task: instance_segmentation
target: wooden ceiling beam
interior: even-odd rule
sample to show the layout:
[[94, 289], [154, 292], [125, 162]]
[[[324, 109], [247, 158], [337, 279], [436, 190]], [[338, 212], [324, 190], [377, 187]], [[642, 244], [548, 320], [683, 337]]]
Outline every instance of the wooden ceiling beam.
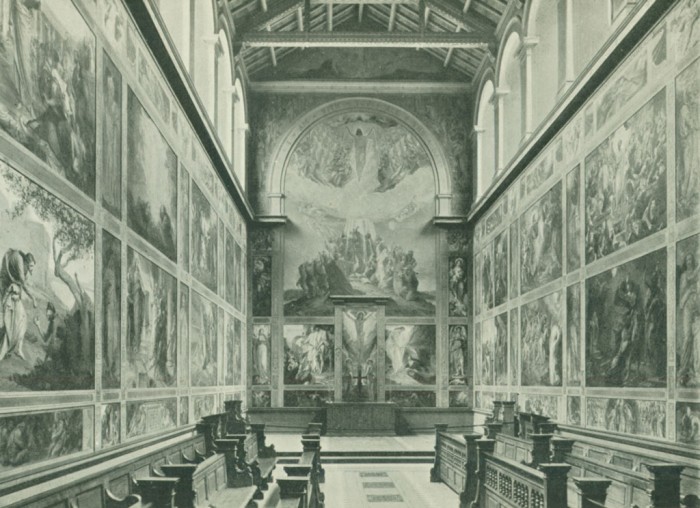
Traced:
[[327, 4], [327, 30], [330, 32], [334, 31], [333, 30], [333, 3], [331, 2]]
[[248, 31], [264, 30], [268, 24], [272, 24], [284, 17], [293, 14], [298, 9], [304, 7], [304, 0], [277, 0], [269, 6], [267, 10], [260, 13], [247, 19], [243, 19], [240, 23], [236, 24], [239, 28], [246, 27]]
[[[461, 10], [448, 3], [443, 0], [424, 0], [426, 7], [430, 8], [432, 12], [438, 14], [457, 26], [461, 26], [463, 30], [465, 30], [483, 35], [490, 35], [494, 33], [495, 26], [489, 19], [482, 15], [478, 14], [473, 10], [467, 15]], [[494, 29], [487, 29], [491, 26]]]
[[363, 14], [364, 4], [363, 0], [359, 0], [358, 9], [358, 23], [362, 23]]
[[244, 48], [267, 47], [368, 47], [391, 48], [412, 48], [416, 49], [429, 48], [458, 48], [462, 49], [487, 48], [491, 40], [482, 36], [464, 32], [456, 33], [447, 33], [429, 32], [424, 34], [404, 32], [382, 33], [334, 32], [336, 33], [320, 32], [248, 32], [241, 35], [235, 42], [235, 46]]
[[298, 30], [301, 32], [305, 31], [304, 30], [303, 12], [303, 8], [299, 7], [297, 10], [297, 20]]
[[388, 31], [392, 32], [395, 26], [397, 9], [397, 4], [395, 3], [391, 5], [390, 15], [389, 16]]

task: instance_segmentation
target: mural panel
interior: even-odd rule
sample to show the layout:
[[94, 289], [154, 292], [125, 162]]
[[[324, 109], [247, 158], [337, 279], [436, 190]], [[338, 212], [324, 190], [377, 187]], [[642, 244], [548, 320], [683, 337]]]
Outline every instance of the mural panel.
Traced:
[[121, 407], [119, 403], [115, 403], [113, 404], [105, 404], [101, 406], [101, 438], [102, 448], [104, 448], [116, 445], [120, 443], [120, 419]]
[[393, 325], [386, 327], [385, 337], [386, 365], [386, 384], [391, 385], [431, 385], [436, 383], [436, 331], [434, 325]]
[[467, 261], [467, 257], [449, 257], [449, 316], [454, 317], [467, 317], [469, 312], [469, 289], [468, 282]]
[[253, 391], [251, 394], [251, 404], [253, 408], [260, 408], [271, 407], [271, 392], [267, 391]]
[[519, 330], [518, 309], [511, 309], [509, 317], [510, 321], [509, 332], [510, 362], [509, 366], [510, 372], [510, 385], [518, 385], [520, 382], [519, 369], [520, 365], [519, 356], [520, 352], [519, 351]]
[[659, 250], [602, 273], [588, 280], [586, 286], [586, 386], [625, 387], [643, 387], [666, 386], [666, 250]]
[[518, 411], [527, 412], [547, 416], [553, 419], [558, 419], [558, 402], [559, 398], [557, 396], [534, 394], [520, 394], [517, 399], [517, 405]]
[[[235, 242], [234, 249], [235, 254], [234, 261], [234, 271], [235, 275], [234, 288], [234, 306], [239, 310], [244, 311], [245, 307], [245, 290], [246, 268], [246, 259], [244, 255], [243, 250], [239, 244]], [[264, 287], [261, 287], [263, 293], [265, 293]]]
[[127, 105], [128, 111], [127, 154], [127, 217], [129, 227], [153, 245], [171, 260], [176, 261], [177, 257], [177, 177], [177, 157], [166, 141], [131, 89], [129, 89]]
[[225, 354], [224, 358], [225, 380], [225, 385], [238, 385], [242, 384], [242, 340], [240, 326], [240, 321], [227, 313], [224, 313], [226, 318], [225, 329]]
[[562, 220], [561, 197], [561, 182], [559, 182], [524, 213], [520, 220], [520, 270], [521, 292], [524, 294], [533, 289], [558, 278], [562, 275]]
[[558, 291], [521, 307], [521, 381], [523, 386], [562, 386], [562, 293]]
[[[121, 242], [103, 229], [102, 240], [102, 305], [103, 309], [102, 334], [102, 389], [120, 388], [121, 374]], [[55, 320], [49, 322], [50, 327], [54, 325]], [[49, 313], [47, 308], [47, 318]]]
[[467, 384], [468, 367], [468, 352], [467, 327], [464, 325], [453, 325], [449, 327], [449, 385], [463, 385]]
[[84, 421], [84, 410], [80, 409], [67, 410], [41, 413], [34, 413], [0, 418], [0, 434], [4, 436], [6, 440], [0, 451], [0, 473], [6, 472], [16, 467], [47, 460], [53, 459], [82, 451], [83, 447]]
[[271, 383], [271, 374], [270, 370], [271, 360], [271, 334], [270, 325], [265, 324], [263, 325], [253, 325], [253, 374], [252, 381], [253, 385], [266, 385]]
[[180, 198], [182, 205], [179, 210], [179, 226], [180, 252], [179, 265], [187, 271], [190, 269], [190, 180], [189, 174], [185, 168], [181, 166], [179, 186]]
[[284, 383], [290, 385], [325, 385], [332, 386], [334, 378], [334, 325], [284, 325], [285, 355]]
[[666, 224], [666, 124], [665, 89], [655, 96], [593, 151], [585, 160], [586, 234], [586, 262], [590, 263], [665, 228]]
[[195, 291], [192, 291], [192, 305], [190, 347], [190, 378], [191, 386], [216, 386], [218, 378], [218, 351], [217, 330], [218, 326], [217, 315], [217, 307], [204, 297]]
[[285, 238], [285, 272], [284, 287], [285, 315], [332, 315], [331, 294], [358, 294], [391, 298], [385, 310], [388, 315], [432, 315], [435, 311], [435, 241], [429, 224], [434, 212], [433, 196], [427, 189], [434, 189], [434, 178], [427, 151], [412, 132], [392, 118], [379, 114], [358, 112], [340, 114], [317, 124], [303, 135], [290, 156], [285, 184], [286, 208], [294, 228], [287, 230]]
[[330, 391], [284, 391], [284, 407], [322, 407], [328, 402], [332, 402], [334, 399], [334, 393]]
[[122, 79], [121, 75], [107, 54], [103, 52], [103, 72], [102, 95], [103, 99], [102, 122], [102, 165], [101, 182], [102, 190], [101, 194], [103, 206], [118, 218], [121, 218], [121, 207], [122, 174], [121, 163], [122, 121]]
[[179, 422], [180, 426], [189, 424], [189, 397], [184, 396], [179, 398]]
[[676, 216], [678, 221], [700, 214], [700, 140], [700, 77], [700, 58], [677, 77], [676, 82], [675, 110], [676, 120]]
[[517, 297], [519, 293], [519, 283], [520, 279], [519, 262], [520, 251], [519, 246], [518, 221], [516, 220], [510, 227], [510, 233], [509, 237], [511, 242], [510, 249], [510, 289], [509, 293], [511, 298]]
[[161, 432], [176, 427], [177, 417], [177, 398], [168, 399], [126, 402], [126, 412], [127, 424], [126, 435], [127, 439], [157, 432]]
[[579, 284], [567, 287], [567, 367], [566, 371], [567, 385], [572, 386], [578, 386], [580, 383], [580, 373], [582, 369], [581, 360], [581, 321], [580, 304], [581, 292]]
[[56, 0], [49, 2], [14, 2], [7, 4], [0, 17], [3, 17], [0, 52], [0, 128], [47, 164], [52, 171], [62, 176], [91, 198], [95, 197], [95, 160], [96, 132], [95, 128], [96, 106], [95, 38], [85, 22], [70, 0]]
[[494, 244], [494, 269], [493, 273], [494, 279], [494, 305], [499, 306], [506, 302], [508, 295], [508, 266], [509, 262], [508, 251], [508, 230], [495, 237]]
[[470, 392], [468, 391], [449, 391], [449, 407], [471, 407]]
[[681, 443], [692, 445], [696, 447], [700, 445], [700, 403], [694, 402], [677, 402], [676, 407], [676, 440]]
[[177, 284], [175, 278], [129, 247], [127, 280], [128, 284], [127, 309], [127, 347], [126, 386], [133, 388], [148, 388], [174, 386], [176, 381], [177, 349], [176, 330], [177, 302], [176, 298]]
[[399, 391], [387, 390], [386, 395], [386, 401], [394, 403], [402, 407], [436, 407], [436, 394], [432, 391]]
[[474, 360], [475, 358], [473, 369], [474, 367], [474, 384], [479, 385], [484, 384], [482, 381], [482, 363], [483, 365], [482, 356], [481, 329], [481, 323], [475, 323], [474, 326]]
[[494, 345], [497, 333], [496, 329], [495, 318], [491, 318], [482, 322], [482, 328], [480, 349], [481, 351], [480, 362], [481, 366], [480, 371], [480, 381], [482, 385], [494, 386]]
[[587, 427], [628, 434], [640, 435], [657, 438], [666, 438], [666, 414], [665, 401], [656, 401], [614, 398], [594, 398], [588, 397], [586, 401], [587, 405]]
[[698, 267], [698, 260], [700, 260], [700, 236], [696, 235], [678, 243], [676, 250], [677, 279], [676, 294], [677, 309], [676, 314], [676, 366], [678, 374], [678, 387], [700, 387], [700, 271]]
[[63, 390], [89, 389], [94, 387], [95, 341], [94, 312], [94, 261], [95, 233], [94, 224], [36, 184], [0, 161], [0, 251], [3, 255], [0, 271], [0, 294], [6, 306], [0, 329], [0, 391]]
[[207, 395], [198, 395], [192, 397], [193, 405], [193, 416], [194, 418], [193, 423], [198, 421], [204, 416], [214, 414], [217, 410], [217, 396], [214, 394], [209, 394]]
[[226, 228], [225, 241], [225, 297], [227, 302], [236, 307], [238, 307], [237, 289], [238, 265], [235, 253], [236, 244], [233, 237], [230, 232]]
[[508, 333], [508, 313], [504, 312], [494, 318], [495, 328], [496, 334], [494, 342], [493, 366], [494, 370], [494, 385], [504, 386], [508, 384]]
[[581, 426], [581, 397], [575, 396], [577, 397], [569, 396], [567, 399], [567, 424]]
[[580, 166], [576, 166], [566, 177], [566, 192], [567, 208], [566, 231], [567, 244], [566, 255], [566, 261], [567, 271], [569, 272], [580, 267], [581, 259], [580, 244], [581, 238], [580, 183]]
[[189, 326], [190, 306], [189, 289], [185, 284], [181, 283], [179, 287], [179, 298], [178, 325], [179, 337], [178, 356], [180, 360], [180, 367], [178, 370], [178, 386], [185, 387], [189, 385], [189, 352], [190, 348], [189, 341]]
[[377, 401], [378, 356], [377, 341], [377, 313], [370, 309], [355, 308], [343, 311], [343, 328], [342, 332], [343, 346], [342, 393], [343, 401]]
[[271, 295], [272, 291], [271, 284], [271, 256], [255, 256], [253, 259], [252, 288], [252, 303], [254, 316], [271, 316]]
[[217, 292], [218, 254], [218, 240], [217, 227], [218, 219], [209, 202], [197, 185], [193, 181], [191, 192], [192, 216], [192, 274], [209, 289], [213, 292]]
[[488, 310], [494, 306], [494, 287], [493, 264], [493, 243], [489, 243], [482, 253], [481, 276], [481, 298], [484, 310]]

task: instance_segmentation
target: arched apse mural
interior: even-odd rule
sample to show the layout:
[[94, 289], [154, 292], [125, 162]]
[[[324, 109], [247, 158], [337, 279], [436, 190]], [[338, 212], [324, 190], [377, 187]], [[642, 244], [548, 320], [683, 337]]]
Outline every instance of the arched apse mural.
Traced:
[[285, 230], [284, 283], [285, 315], [316, 316], [332, 315], [333, 309], [329, 295], [350, 294], [388, 297], [387, 315], [431, 315], [435, 313], [434, 298], [436, 276], [435, 263], [435, 237], [430, 224], [435, 214], [436, 177], [433, 155], [412, 128], [383, 111], [359, 109], [346, 109], [324, 117], [303, 131], [292, 147], [286, 160], [284, 186], [285, 211], [290, 223]]

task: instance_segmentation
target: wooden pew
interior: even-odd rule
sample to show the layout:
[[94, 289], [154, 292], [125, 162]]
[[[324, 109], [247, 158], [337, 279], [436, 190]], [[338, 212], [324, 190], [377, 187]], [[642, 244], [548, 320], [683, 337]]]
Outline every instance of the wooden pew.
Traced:
[[[258, 437], [253, 434], [240, 434], [236, 435], [228, 435], [223, 439], [217, 439], [214, 444], [217, 452], [226, 454], [229, 469], [229, 474], [243, 475], [246, 479], [250, 477], [252, 484], [257, 486], [260, 492], [256, 492], [256, 499], [262, 499], [262, 491], [267, 490], [269, 484], [272, 480], [272, 474], [276, 464], [276, 457], [260, 458], [258, 450]], [[236, 478], [235, 482], [240, 481]]]
[[436, 441], [434, 465], [431, 469], [430, 476], [430, 482], [443, 482], [459, 495], [461, 508], [466, 507], [469, 501], [467, 492], [475, 492], [477, 479], [476, 475], [477, 463], [476, 442], [481, 436], [475, 433], [465, 434], [461, 436], [447, 433], [448, 424], [435, 424]]
[[248, 508], [256, 506], [253, 499], [258, 488], [254, 485], [244, 486], [233, 488], [229, 487], [228, 472], [225, 454], [215, 453], [198, 464], [170, 464], [162, 465], [161, 469], [168, 479], [175, 479], [177, 482], [175, 486], [175, 507], [180, 508], [206, 508], [210, 506], [217, 506], [235, 508]]
[[294, 477], [282, 478], [276, 479], [280, 489], [280, 499], [279, 508], [305, 508], [308, 506], [307, 497], [311, 489], [310, 476], [304, 477]]

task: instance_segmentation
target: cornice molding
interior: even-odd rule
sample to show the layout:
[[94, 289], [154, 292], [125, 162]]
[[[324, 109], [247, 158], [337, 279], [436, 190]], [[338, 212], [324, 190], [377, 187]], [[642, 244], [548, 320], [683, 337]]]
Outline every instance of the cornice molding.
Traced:
[[415, 83], [400, 81], [365, 81], [361, 82], [345, 81], [314, 81], [291, 80], [287, 81], [249, 81], [249, 90], [254, 93], [281, 94], [312, 93], [324, 93], [341, 94], [345, 93], [380, 94], [468, 94], [471, 89], [469, 83], [451, 82], [442, 82], [438, 83], [422, 82]]

